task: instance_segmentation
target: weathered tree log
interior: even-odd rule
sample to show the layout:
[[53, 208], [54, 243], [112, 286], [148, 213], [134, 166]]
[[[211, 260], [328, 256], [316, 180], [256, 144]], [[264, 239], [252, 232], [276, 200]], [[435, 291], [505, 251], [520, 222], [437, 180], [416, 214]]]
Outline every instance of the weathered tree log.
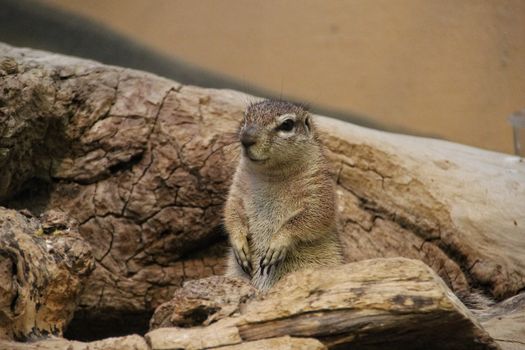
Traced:
[[[284, 336], [317, 338], [330, 349], [491, 349], [499, 348], [466, 308], [431, 269], [420, 261], [401, 258], [367, 260], [328, 269], [299, 271], [286, 277], [265, 295], [255, 300], [249, 300], [239, 309], [240, 313], [232, 317], [224, 317], [217, 322], [205, 327], [183, 328], [160, 328], [147, 333], [146, 338], [153, 349], [203, 349]], [[201, 298], [203, 305], [208, 302], [207, 298]], [[186, 292], [191, 295], [192, 288], [188, 287]], [[220, 291], [225, 287], [213, 287]], [[237, 281], [230, 281], [235, 286]]]
[[15, 211], [0, 207], [0, 338], [24, 340], [51, 334], [61, 335], [64, 328], [73, 316], [84, 280], [93, 269], [95, 264], [90, 247], [79, 235], [74, 225], [63, 213], [49, 212], [41, 218], [42, 222], [27, 214], [25, 216]]
[[[88, 311], [99, 312], [150, 310], [166, 300], [183, 281], [220, 273], [223, 267], [220, 230], [220, 212], [235, 163], [237, 151], [234, 134], [246, 104], [254, 98], [233, 91], [205, 89], [182, 85], [149, 74], [43, 52], [0, 45], [0, 197], [4, 204], [16, 208], [29, 208], [37, 213], [44, 208], [59, 208], [78, 220], [80, 233], [92, 245], [97, 265], [81, 298], [81, 306]], [[420, 259], [432, 267], [456, 293], [468, 294], [473, 288], [499, 299], [513, 295], [525, 287], [525, 262], [523, 232], [525, 225], [525, 166], [518, 158], [441, 141], [378, 132], [320, 116], [318, 120], [332, 165], [339, 197], [340, 229], [347, 259], [353, 261], [376, 257], [402, 256]]]

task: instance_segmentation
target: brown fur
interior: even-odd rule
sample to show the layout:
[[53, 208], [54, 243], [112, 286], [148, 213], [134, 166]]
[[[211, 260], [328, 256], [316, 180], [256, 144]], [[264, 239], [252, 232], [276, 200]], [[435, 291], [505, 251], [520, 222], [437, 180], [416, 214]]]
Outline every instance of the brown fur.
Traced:
[[[224, 211], [224, 222], [229, 235], [232, 248], [229, 258], [228, 274], [249, 279], [259, 290], [266, 290], [287, 273], [308, 267], [322, 266], [341, 263], [342, 255], [335, 227], [335, 196], [333, 182], [329, 174], [326, 161], [311, 116], [304, 107], [283, 101], [261, 101], [248, 107], [238, 135], [242, 138], [249, 134], [254, 144], [242, 149], [242, 155], [236, 170]], [[287, 119], [295, 120], [293, 131], [284, 131], [278, 127]]]

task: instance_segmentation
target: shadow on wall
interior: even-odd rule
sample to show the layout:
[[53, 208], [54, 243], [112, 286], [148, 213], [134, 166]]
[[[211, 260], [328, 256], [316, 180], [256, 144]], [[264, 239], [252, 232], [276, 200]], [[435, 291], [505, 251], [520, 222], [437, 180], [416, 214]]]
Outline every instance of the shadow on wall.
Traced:
[[[88, 19], [43, 4], [32, 0], [0, 0], [0, 41], [16, 46], [28, 47], [96, 60], [107, 64], [121, 66], [146, 71], [175, 80], [184, 84], [202, 86], [212, 88], [229, 88], [268, 98], [280, 98], [258, 87], [246, 85], [235, 80], [196, 67], [176, 59], [166, 57], [119, 34], [106, 27]], [[311, 105], [311, 111], [315, 113], [329, 116], [363, 126], [388, 131], [413, 134], [404, 129], [394, 128], [375, 122], [364, 116], [314, 105]], [[434, 135], [420, 135], [424, 136], [435, 137]]]

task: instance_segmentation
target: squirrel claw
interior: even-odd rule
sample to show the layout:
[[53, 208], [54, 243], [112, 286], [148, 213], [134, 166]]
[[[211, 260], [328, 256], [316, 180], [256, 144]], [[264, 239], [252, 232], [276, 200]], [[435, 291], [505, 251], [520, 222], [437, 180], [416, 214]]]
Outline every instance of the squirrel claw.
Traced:
[[282, 246], [280, 247], [274, 247], [270, 246], [267, 250], [265, 254], [261, 259], [259, 264], [261, 269], [261, 275], [263, 275], [266, 268], [266, 274], [269, 274], [272, 267], [276, 268], [279, 263], [285, 258], [286, 254], [286, 248]]
[[236, 246], [232, 244], [235, 258], [238, 264], [244, 272], [250, 276], [251, 276], [253, 270], [250, 258], [249, 250], [247, 241], [242, 242], [239, 246]]

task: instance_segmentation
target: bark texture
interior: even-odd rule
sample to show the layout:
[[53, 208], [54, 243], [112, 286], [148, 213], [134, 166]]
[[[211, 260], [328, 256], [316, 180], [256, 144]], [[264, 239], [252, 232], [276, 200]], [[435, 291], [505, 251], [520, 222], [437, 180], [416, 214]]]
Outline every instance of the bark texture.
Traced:
[[[220, 245], [206, 249], [221, 238], [220, 213], [232, 165], [222, 149], [231, 141], [231, 136], [219, 134], [212, 124], [220, 120], [211, 114], [196, 110], [205, 94], [179, 93], [183, 89], [179, 84], [144, 73], [104, 66], [96, 63], [39, 52], [1, 46], [0, 101], [0, 196], [5, 204], [15, 208], [28, 208], [37, 213], [50, 208], [62, 209], [78, 221], [80, 233], [91, 244], [97, 264], [81, 299], [81, 307], [101, 314], [117, 310], [128, 312], [150, 310], [169, 298], [182, 281], [221, 273], [223, 269], [222, 249]], [[230, 116], [232, 127], [236, 116]]]
[[0, 207], [0, 338], [24, 340], [51, 334], [60, 336], [73, 316], [84, 281], [94, 267], [94, 260], [89, 245], [79, 235], [74, 225], [63, 213], [53, 212], [46, 213], [39, 221], [28, 213], [24, 215], [15, 211]]
[[[401, 258], [367, 260], [327, 269], [300, 271], [287, 276], [266, 294], [247, 301], [239, 308], [240, 312], [232, 317], [225, 317], [205, 327], [181, 328], [160, 328], [147, 333], [146, 338], [153, 349], [206, 349], [285, 336], [315, 338], [319, 340], [330, 349], [479, 349], [497, 349], [498, 347], [466, 308], [431, 269], [420, 261]], [[235, 285], [237, 281], [224, 280], [225, 284]], [[190, 287], [185, 292], [192, 294]], [[217, 291], [225, 287], [214, 287]]]

